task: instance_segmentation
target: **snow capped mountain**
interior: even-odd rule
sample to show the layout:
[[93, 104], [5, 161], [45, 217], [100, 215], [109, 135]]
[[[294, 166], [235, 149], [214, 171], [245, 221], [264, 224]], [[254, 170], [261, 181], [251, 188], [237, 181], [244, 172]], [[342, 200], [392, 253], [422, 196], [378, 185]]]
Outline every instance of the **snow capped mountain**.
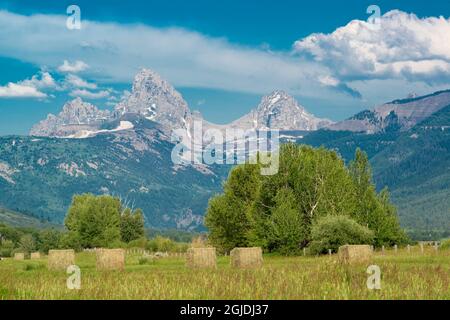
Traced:
[[179, 92], [174, 89], [174, 87], [164, 80], [156, 73], [148, 69], [142, 69], [135, 77], [133, 84], [131, 95], [126, 99], [118, 104], [115, 108], [115, 113], [117, 117], [129, 113], [136, 113], [144, 116], [148, 119], [160, 124], [167, 129], [186, 128], [189, 121], [191, 121], [191, 113], [187, 104]]
[[75, 134], [80, 131], [85, 130], [91, 130], [99, 127], [111, 118], [111, 113], [107, 110], [100, 110], [92, 104], [85, 102], [80, 98], [77, 98], [66, 103], [61, 112], [57, 115], [49, 114], [46, 119], [33, 126], [30, 132], [30, 135], [39, 136], [63, 137]]
[[263, 129], [276, 129], [288, 131], [291, 130], [300, 130], [309, 131], [316, 130], [331, 124], [333, 121], [318, 118], [306, 111], [294, 98], [283, 91], [275, 91], [268, 95], [263, 97], [258, 107], [246, 115], [237, 120], [230, 125], [233, 127]]
[[172, 130], [179, 129], [192, 130], [194, 121], [202, 121], [204, 130], [211, 128], [223, 130], [230, 127], [244, 129], [277, 129], [287, 131], [293, 130], [298, 131], [310, 131], [320, 129], [333, 123], [329, 120], [318, 118], [306, 111], [294, 98], [283, 91], [275, 91], [270, 95], [263, 97], [258, 107], [239, 119], [227, 125], [218, 125], [205, 121], [201, 114], [190, 110], [187, 103], [180, 94], [170, 83], [163, 79], [156, 73], [148, 69], [142, 69], [134, 78], [131, 93], [116, 105], [113, 112], [99, 110], [91, 104], [84, 102], [79, 98], [67, 103], [59, 115], [48, 115], [47, 119], [34, 126], [31, 131], [30, 135], [60, 137], [81, 138], [90, 137], [96, 134], [108, 132], [101, 127], [105, 125], [111, 129], [109, 123], [117, 123], [128, 115], [137, 115], [159, 124], [163, 132], [170, 136]]

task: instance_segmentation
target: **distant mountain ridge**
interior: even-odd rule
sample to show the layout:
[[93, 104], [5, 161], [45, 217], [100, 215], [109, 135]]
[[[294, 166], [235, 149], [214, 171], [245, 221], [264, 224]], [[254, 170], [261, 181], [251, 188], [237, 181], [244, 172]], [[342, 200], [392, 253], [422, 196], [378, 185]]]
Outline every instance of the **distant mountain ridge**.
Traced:
[[277, 129], [285, 131], [295, 130], [300, 131], [310, 131], [319, 129], [331, 124], [331, 120], [318, 118], [306, 111], [294, 98], [283, 91], [275, 91], [269, 95], [263, 97], [259, 105], [248, 114], [227, 125], [218, 125], [205, 121], [200, 113], [191, 111], [187, 103], [182, 96], [170, 83], [163, 79], [156, 73], [148, 69], [142, 69], [134, 78], [131, 93], [116, 105], [113, 112], [98, 109], [94, 106], [77, 98], [65, 104], [60, 114], [56, 116], [51, 114], [44, 120], [37, 124], [31, 129], [30, 134], [34, 136], [67, 137], [76, 138], [85, 136], [79, 131], [88, 131], [93, 132], [98, 131], [110, 123], [116, 121], [126, 114], [138, 114], [149, 120], [159, 123], [164, 131], [169, 134], [173, 129], [183, 129], [190, 130], [193, 126], [193, 121], [203, 121], [205, 128], [214, 128], [222, 130], [227, 128], [256, 129]]
[[366, 110], [361, 112], [346, 120], [328, 126], [328, 130], [343, 131], [364, 132], [370, 134], [384, 131], [395, 130], [405, 131], [413, 127], [426, 119], [436, 112], [444, 108], [450, 104], [450, 90], [446, 90], [423, 96], [396, 100], [377, 107], [372, 110]]

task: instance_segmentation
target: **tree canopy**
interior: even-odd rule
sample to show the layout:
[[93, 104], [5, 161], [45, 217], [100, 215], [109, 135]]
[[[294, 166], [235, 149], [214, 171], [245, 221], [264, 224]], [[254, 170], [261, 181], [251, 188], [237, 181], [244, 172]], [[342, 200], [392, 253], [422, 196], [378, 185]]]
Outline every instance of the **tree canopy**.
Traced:
[[84, 248], [95, 247], [107, 247], [117, 245], [118, 242], [129, 242], [138, 238], [144, 236], [144, 224], [142, 212], [139, 208], [133, 212], [131, 209], [123, 207], [119, 198], [106, 195], [98, 196], [91, 194], [84, 194], [80, 195], [75, 195], [65, 220], [65, 225], [69, 232], [67, 237], [71, 238], [66, 242], [79, 242], [80, 246]]
[[322, 148], [315, 148], [293, 144], [285, 144], [280, 147], [279, 173], [271, 176], [261, 176], [258, 164], [246, 164], [238, 166], [233, 169], [224, 185], [224, 193], [213, 197], [210, 201], [205, 222], [210, 231], [210, 241], [223, 250], [228, 251], [234, 247], [256, 245], [264, 247], [267, 251], [294, 254], [312, 242], [311, 228], [319, 219], [329, 216], [345, 216], [361, 226], [368, 228], [374, 235], [372, 243], [376, 245], [404, 241], [406, 238], [399, 226], [395, 208], [390, 202], [387, 189], [378, 194], [372, 180], [370, 165], [364, 152], [357, 150], [354, 161], [347, 167], [342, 159], [333, 151]]

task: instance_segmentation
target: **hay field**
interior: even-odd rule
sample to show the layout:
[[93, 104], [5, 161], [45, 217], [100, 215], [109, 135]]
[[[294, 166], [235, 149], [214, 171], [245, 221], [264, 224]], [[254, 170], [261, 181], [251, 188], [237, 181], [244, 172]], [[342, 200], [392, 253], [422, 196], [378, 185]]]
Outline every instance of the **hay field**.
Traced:
[[388, 250], [384, 254], [376, 252], [372, 262], [380, 267], [382, 273], [381, 290], [368, 290], [366, 286], [367, 277], [365, 264], [353, 264], [346, 266], [338, 263], [337, 256], [311, 257], [285, 257], [264, 255], [264, 267], [257, 269], [235, 269], [231, 267], [229, 257], [217, 257], [217, 269], [191, 269], [186, 267], [184, 258], [177, 257], [154, 260], [143, 259], [141, 255], [127, 255], [125, 271], [96, 272], [95, 253], [79, 253], [76, 257], [76, 263], [82, 270], [80, 290], [68, 290], [66, 286], [67, 274], [62, 271], [47, 271], [46, 259], [18, 261], [11, 259], [0, 261], [0, 299], [450, 299], [450, 250], [437, 253], [431, 248], [427, 248], [423, 256], [419, 248], [414, 248], [410, 254], [406, 249], [399, 249], [398, 254]]

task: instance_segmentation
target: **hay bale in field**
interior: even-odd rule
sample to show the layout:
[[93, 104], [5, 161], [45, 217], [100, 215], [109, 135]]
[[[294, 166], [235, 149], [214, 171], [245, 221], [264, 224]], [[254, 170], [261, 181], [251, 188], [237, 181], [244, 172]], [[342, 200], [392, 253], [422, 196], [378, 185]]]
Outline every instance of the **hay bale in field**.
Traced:
[[370, 245], [345, 245], [340, 247], [339, 246], [338, 256], [340, 261], [344, 263], [363, 262], [371, 261], [370, 260], [372, 256], [372, 249]]
[[65, 271], [70, 265], [74, 265], [75, 263], [75, 254], [74, 250], [70, 249], [71, 250], [50, 250], [48, 256], [48, 269], [51, 270], [63, 270]]
[[96, 266], [97, 270], [123, 270], [125, 267], [125, 249], [100, 249], [96, 251]]
[[15, 253], [14, 256], [14, 260], [24, 260], [25, 258], [25, 254], [23, 253]]
[[186, 266], [193, 268], [216, 268], [216, 248], [209, 247], [207, 248], [189, 248], [187, 252], [186, 261]]
[[41, 256], [40, 252], [32, 252], [30, 256], [30, 257], [32, 260], [36, 259], [40, 259], [41, 257]]
[[263, 264], [262, 249], [259, 247], [252, 247], [250, 248], [234, 248], [230, 253], [231, 263], [232, 267], [241, 268], [248, 268], [261, 267]]

